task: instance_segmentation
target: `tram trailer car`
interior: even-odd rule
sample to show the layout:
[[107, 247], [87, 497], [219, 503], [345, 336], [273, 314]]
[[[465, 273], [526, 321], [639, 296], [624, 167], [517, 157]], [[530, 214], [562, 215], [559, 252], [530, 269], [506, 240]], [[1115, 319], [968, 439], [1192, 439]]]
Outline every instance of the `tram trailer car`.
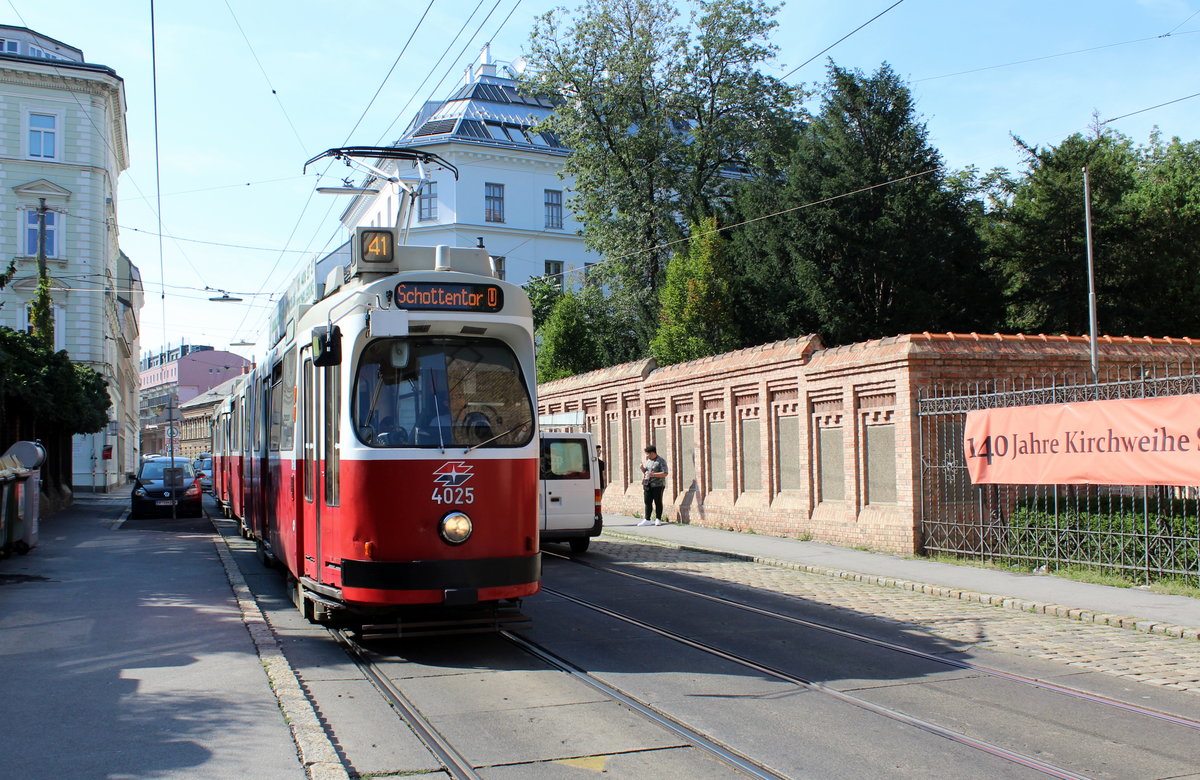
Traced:
[[231, 388], [230, 394], [225, 397], [215, 410], [212, 435], [213, 479], [213, 495], [226, 518], [240, 516], [240, 512], [235, 514], [233, 510], [233, 493], [235, 486], [240, 486], [240, 479], [234, 480], [235, 473], [240, 473], [240, 457], [235, 460], [233, 449], [233, 436], [235, 432], [235, 399], [240, 398], [244, 380], [237, 380]]
[[538, 453], [532, 313], [524, 289], [498, 279], [484, 248], [397, 246], [394, 228], [357, 228], [351, 268], [335, 267], [322, 285], [305, 290], [303, 275], [281, 301], [273, 326], [278, 339], [222, 409], [230, 428], [213, 448], [222, 465], [221, 508], [240, 521], [245, 535], [256, 540], [263, 561], [276, 561], [287, 571], [297, 606], [311, 621], [385, 629], [403, 634], [495, 629], [504, 623], [520, 621], [519, 599], [539, 591]]

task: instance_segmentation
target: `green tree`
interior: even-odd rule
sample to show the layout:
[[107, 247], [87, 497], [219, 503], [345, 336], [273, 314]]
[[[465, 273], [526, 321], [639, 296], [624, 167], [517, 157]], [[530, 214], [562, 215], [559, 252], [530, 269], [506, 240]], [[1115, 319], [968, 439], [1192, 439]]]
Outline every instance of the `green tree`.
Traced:
[[820, 112], [796, 137], [794, 148], [776, 180], [746, 182], [735, 204], [742, 219], [785, 213], [751, 223], [738, 232], [732, 253], [737, 267], [737, 293], [740, 331], [743, 344], [818, 332], [832, 345], [914, 331], [991, 329], [997, 321], [995, 285], [980, 263], [980, 245], [962, 189], [946, 182], [937, 150], [928, 141], [926, 126], [918, 120], [910, 90], [886, 63], [870, 76], [830, 64]]
[[[1149, 145], [1140, 150], [1133, 191], [1125, 197], [1126, 212], [1132, 221], [1128, 238], [1130, 245], [1126, 251], [1127, 265], [1138, 273], [1131, 281], [1133, 288], [1121, 291], [1121, 297], [1127, 300], [1134, 294], [1124, 331], [1130, 334], [1185, 336], [1200, 336], [1200, 309], [1195, 305], [1200, 295], [1200, 141], [1183, 142], [1177, 137], [1165, 143], [1157, 131], [1151, 137]], [[1106, 327], [1107, 332], [1120, 332], [1111, 327]]]
[[622, 299], [618, 306], [635, 314], [634, 326], [646, 344], [657, 328], [657, 302], [671, 243], [683, 236], [686, 223], [714, 212], [713, 204], [732, 192], [735, 171], [751, 169], [792, 122], [797, 90], [761, 73], [758, 66], [773, 55], [766, 38], [775, 25], [773, 8], [758, 0], [687, 0], [692, 15], [687, 26], [679, 23], [675, 4], [666, 0], [597, 0], [572, 13], [559, 9], [538, 18], [530, 38], [531, 64], [524, 76], [524, 87], [531, 93], [556, 95], [562, 98], [546, 124], [573, 151], [563, 169], [575, 181], [571, 206], [582, 220], [585, 242], [614, 265], [610, 295]]
[[558, 298], [549, 317], [538, 332], [539, 344], [536, 358], [538, 381], [545, 382], [593, 370], [601, 366], [600, 351], [588, 312], [580, 294], [570, 290]]
[[540, 329], [549, 317], [557, 302], [563, 296], [563, 284], [562, 279], [548, 276], [537, 276], [529, 279], [523, 286], [530, 300], [535, 330]]
[[1085, 334], [1089, 331], [1087, 259], [1082, 168], [1089, 168], [1097, 298], [1101, 328], [1117, 333], [1133, 325], [1138, 307], [1133, 283], [1140, 274], [1129, 247], [1134, 220], [1125, 199], [1135, 190], [1139, 156], [1128, 138], [1105, 131], [1093, 139], [1075, 133], [1057, 146], [1039, 148], [1014, 139], [1026, 157], [1027, 172], [1015, 182], [1011, 203], [998, 210], [985, 233], [990, 260], [1003, 275], [1007, 328], [1021, 332]]
[[111, 404], [105, 379], [89, 367], [72, 363], [65, 351], [52, 352], [36, 336], [0, 327], [0, 408], [7, 423], [16, 418], [38, 426], [44, 431], [54, 431], [70, 435], [96, 433], [104, 427]]
[[660, 291], [660, 323], [658, 331], [651, 343], [652, 354], [660, 365], [673, 364], [728, 351], [736, 346], [736, 335], [731, 324], [730, 299], [730, 282], [727, 264], [721, 251], [723, 241], [717, 229], [717, 220], [710, 216], [693, 225], [687, 250], [676, 253], [668, 264], [665, 283]]

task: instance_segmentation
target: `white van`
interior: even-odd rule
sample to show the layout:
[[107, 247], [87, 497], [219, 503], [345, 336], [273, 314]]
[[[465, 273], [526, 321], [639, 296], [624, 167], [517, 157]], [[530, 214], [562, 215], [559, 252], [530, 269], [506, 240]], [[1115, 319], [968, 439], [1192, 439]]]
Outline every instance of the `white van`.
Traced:
[[584, 553], [588, 548], [591, 537], [600, 536], [602, 529], [601, 496], [601, 482], [592, 434], [584, 432], [542, 432], [541, 437], [541, 452], [540, 541], [545, 542], [569, 542], [572, 553]]

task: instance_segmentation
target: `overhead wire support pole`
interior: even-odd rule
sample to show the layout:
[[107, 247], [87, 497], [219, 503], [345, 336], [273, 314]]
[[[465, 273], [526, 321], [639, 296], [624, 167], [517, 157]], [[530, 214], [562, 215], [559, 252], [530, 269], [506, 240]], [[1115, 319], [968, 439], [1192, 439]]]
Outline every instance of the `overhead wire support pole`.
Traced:
[[1086, 247], [1088, 282], [1090, 364], [1093, 382], [1097, 387], [1098, 394], [1098, 347], [1097, 302], [1095, 290], [1093, 245], [1091, 220], [1090, 187], [1088, 169], [1085, 165], [1082, 170], [1083, 176]]

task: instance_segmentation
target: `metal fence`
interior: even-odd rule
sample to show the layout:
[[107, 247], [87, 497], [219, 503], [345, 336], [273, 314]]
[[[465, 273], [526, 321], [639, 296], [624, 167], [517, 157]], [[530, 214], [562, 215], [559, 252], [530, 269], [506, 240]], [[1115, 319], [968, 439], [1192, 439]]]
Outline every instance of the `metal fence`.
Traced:
[[962, 446], [966, 413], [977, 409], [1077, 402], [1087, 400], [1141, 398], [1200, 393], [1200, 375], [1195, 364], [1115, 367], [1097, 381], [1075, 375], [1058, 375], [926, 388], [918, 396], [918, 427], [920, 463], [919, 518], [924, 552], [945, 553], [1012, 564], [1057, 568], [1074, 565], [1104, 569], [1138, 580], [1182, 577], [1194, 584], [1200, 581], [1200, 487], [1040, 485], [971, 485]]

